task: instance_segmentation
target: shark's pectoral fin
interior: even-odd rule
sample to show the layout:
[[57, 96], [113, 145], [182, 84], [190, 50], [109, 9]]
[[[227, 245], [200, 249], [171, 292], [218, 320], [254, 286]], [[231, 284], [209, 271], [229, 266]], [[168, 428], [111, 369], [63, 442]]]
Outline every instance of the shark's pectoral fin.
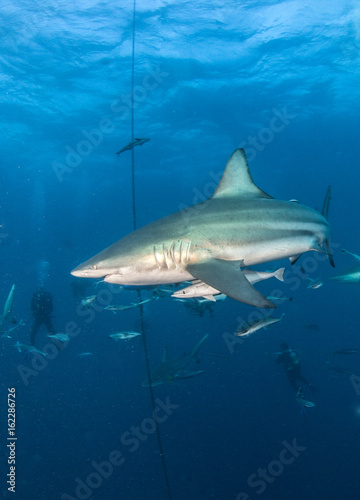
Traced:
[[228, 261], [216, 259], [207, 259], [187, 266], [187, 269], [193, 277], [198, 279], [215, 288], [221, 292], [236, 300], [252, 305], [265, 308], [275, 308], [276, 306], [253, 287], [242, 272], [238, 261]]

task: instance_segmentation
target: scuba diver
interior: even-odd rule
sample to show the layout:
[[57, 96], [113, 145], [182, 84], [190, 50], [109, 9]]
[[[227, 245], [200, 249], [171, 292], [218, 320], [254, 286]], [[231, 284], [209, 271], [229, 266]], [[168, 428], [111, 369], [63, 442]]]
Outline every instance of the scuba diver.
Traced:
[[300, 381], [310, 387], [313, 387], [303, 375], [302, 376], [300, 358], [298, 352], [290, 348], [286, 342], [281, 343], [281, 352], [277, 353], [277, 364], [282, 364], [284, 368], [289, 382], [292, 388], [298, 393], [299, 389], [297, 385], [297, 381]]
[[34, 345], [36, 335], [41, 326], [44, 325], [47, 329], [50, 334], [55, 334], [55, 330], [52, 323], [53, 300], [51, 294], [41, 288], [34, 293], [32, 297], [31, 304], [31, 308], [34, 318], [34, 320], [31, 332], [31, 345]]

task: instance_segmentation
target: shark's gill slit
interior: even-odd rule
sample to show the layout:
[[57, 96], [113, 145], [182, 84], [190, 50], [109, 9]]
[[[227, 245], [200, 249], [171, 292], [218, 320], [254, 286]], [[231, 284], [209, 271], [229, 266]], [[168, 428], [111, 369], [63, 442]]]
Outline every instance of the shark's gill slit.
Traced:
[[156, 251], [156, 247], [154, 244], [153, 248], [154, 252], [154, 256], [158, 269], [161, 269], [162, 265], [161, 267], [161, 264], [158, 259]]
[[175, 244], [176, 243], [172, 242], [170, 248], [170, 255], [173, 262], [175, 266], [176, 269], [177, 267], [177, 266], [175, 258], [174, 251]]
[[181, 239], [180, 241], [179, 253], [180, 267], [183, 263], [182, 254], [182, 249], [183, 243]]
[[163, 242], [162, 247], [163, 253], [165, 265], [166, 265], [167, 269], [169, 269], [169, 265], [167, 259], [165, 248], [165, 246]]
[[189, 260], [189, 253], [190, 249], [191, 241], [189, 241], [188, 244], [186, 252], [186, 262], [190, 261]]

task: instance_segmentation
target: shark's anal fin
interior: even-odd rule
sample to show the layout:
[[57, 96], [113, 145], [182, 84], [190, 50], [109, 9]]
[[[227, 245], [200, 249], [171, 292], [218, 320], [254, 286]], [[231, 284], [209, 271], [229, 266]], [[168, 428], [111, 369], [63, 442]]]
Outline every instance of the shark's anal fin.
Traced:
[[223, 293], [236, 300], [259, 307], [268, 308], [275, 308], [276, 306], [253, 287], [241, 271], [239, 261], [228, 261], [216, 259], [207, 259], [187, 266], [187, 269], [193, 277], [199, 279]]

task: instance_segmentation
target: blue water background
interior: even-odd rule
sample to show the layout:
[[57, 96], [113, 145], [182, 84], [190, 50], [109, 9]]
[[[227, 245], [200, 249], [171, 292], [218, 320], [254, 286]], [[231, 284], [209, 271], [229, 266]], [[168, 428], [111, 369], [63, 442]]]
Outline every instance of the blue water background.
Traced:
[[[148, 390], [142, 386], [146, 373], [142, 340], [114, 343], [107, 336], [116, 331], [141, 329], [138, 309], [117, 313], [97, 312], [91, 321], [77, 309], [81, 296], [104, 292], [106, 285], [85, 288], [74, 296], [70, 269], [133, 230], [131, 153], [114, 154], [131, 139], [129, 96], [131, 88], [132, 2], [17, 0], [1, 4], [1, 141], [0, 145], [1, 303], [5, 300], [13, 282], [16, 286], [13, 314], [27, 323], [0, 343], [1, 375], [1, 498], [44, 499], [81, 498], [76, 495], [77, 478], [85, 482], [95, 470], [92, 462], [108, 461], [112, 451], [121, 450], [126, 461], [83, 498], [97, 500], [168, 499], [155, 432], [133, 452], [119, 440], [123, 434], [153, 415]], [[149, 137], [151, 141], [135, 149], [136, 210], [138, 227], [200, 201], [214, 190], [214, 175], [221, 173], [234, 148], [245, 147], [254, 181], [274, 198], [293, 199], [320, 210], [327, 186], [332, 185], [330, 220], [337, 273], [356, 264], [353, 258], [340, 252], [342, 248], [360, 254], [358, 142], [360, 11], [356, 1], [223, 2], [137, 1], [135, 80], [135, 137]], [[294, 269], [286, 261], [287, 279], [284, 284], [270, 280], [257, 286], [265, 295], [277, 290], [294, 299], [280, 304], [274, 315], [285, 313], [282, 323], [256, 333], [230, 351], [225, 340], [255, 309], [231, 299], [218, 303], [201, 317], [168, 296], [144, 306], [144, 321], [152, 369], [159, 364], [165, 344], [171, 357], [190, 350], [205, 333], [211, 334], [193, 368], [206, 370], [202, 376], [154, 388], [155, 397], [179, 406], [159, 426], [173, 499], [230, 499], [323, 500], [358, 498], [359, 485], [360, 399], [349, 373], [360, 377], [359, 355], [339, 357], [331, 353], [339, 348], [359, 346], [357, 287], [327, 280], [335, 273], [323, 255], [304, 256]], [[42, 279], [54, 298], [54, 325], [60, 333], [73, 321], [82, 330], [60, 353], [24, 381], [23, 367], [34, 369], [32, 362], [11, 346], [17, 341], [29, 343], [31, 323], [30, 299]], [[301, 352], [303, 372], [319, 390], [305, 395], [317, 404], [303, 416], [281, 367], [275, 365], [275, 354], [283, 340]], [[16, 427], [17, 434], [16, 495], [7, 492], [7, 387], [17, 388]], [[259, 493], [247, 479], [279, 458], [285, 444], [294, 441], [306, 449]], [[125, 290], [113, 295], [113, 303], [126, 304], [137, 300], [137, 292]], [[324, 287], [313, 291], [299, 269], [302, 264], [310, 277], [324, 280]], [[36, 337], [39, 349], [49, 342], [44, 329]], [[350, 372], [345, 375], [329, 371], [329, 363]], [[84, 144], [91, 133], [96, 145]]]

